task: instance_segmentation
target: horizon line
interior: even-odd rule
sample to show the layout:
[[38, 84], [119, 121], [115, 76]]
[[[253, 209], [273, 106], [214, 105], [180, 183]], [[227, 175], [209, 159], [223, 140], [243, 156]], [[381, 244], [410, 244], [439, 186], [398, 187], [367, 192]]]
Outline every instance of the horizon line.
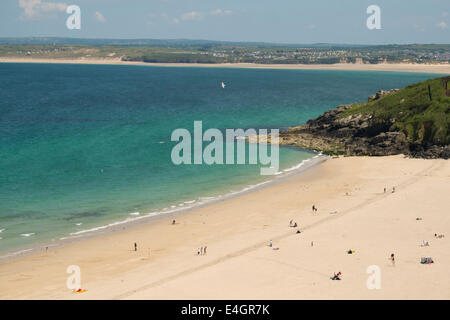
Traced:
[[240, 41], [226, 40], [196, 39], [182, 38], [128, 38], [82, 37], [42, 36], [23, 36], [19, 37], [9, 36], [4, 37], [0, 36], [0, 40], [7, 40], [18, 39], [22, 40], [31, 39], [57, 39], [80, 40], [86, 40], [93, 41], [91, 40], [106, 41], [177, 41], [214, 43], [247, 44], [259, 44], [280, 46], [313, 45], [342, 46], [378, 46], [401, 45], [450, 45], [450, 43], [436, 43], [432, 42], [426, 43], [419, 42], [399, 43], [380, 43], [376, 44], [362, 43], [350, 43], [328, 42], [287, 42], [256, 41], [238, 40]]

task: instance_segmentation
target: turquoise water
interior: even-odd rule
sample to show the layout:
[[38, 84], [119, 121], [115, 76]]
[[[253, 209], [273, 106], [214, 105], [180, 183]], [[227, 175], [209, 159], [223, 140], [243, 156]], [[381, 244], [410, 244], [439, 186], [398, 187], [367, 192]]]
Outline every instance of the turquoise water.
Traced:
[[[0, 251], [6, 251], [36, 243], [47, 241], [130, 217], [132, 213], [144, 214], [187, 205], [201, 197], [212, 197], [264, 181], [268, 177], [260, 176], [258, 165], [173, 165], [170, 156], [174, 142], [169, 141], [172, 131], [178, 128], [185, 128], [192, 132], [194, 120], [202, 120], [204, 130], [210, 128], [281, 128], [302, 123], [339, 104], [366, 100], [368, 95], [380, 89], [400, 88], [412, 83], [433, 77], [425, 74], [289, 70], [259, 70], [204, 68], [172, 68], [137, 66], [70, 65], [35, 64], [0, 64], [0, 231]], [[290, 148], [280, 148], [281, 171], [315, 155], [311, 152]], [[222, 80], [227, 84], [226, 90], [220, 87]]]

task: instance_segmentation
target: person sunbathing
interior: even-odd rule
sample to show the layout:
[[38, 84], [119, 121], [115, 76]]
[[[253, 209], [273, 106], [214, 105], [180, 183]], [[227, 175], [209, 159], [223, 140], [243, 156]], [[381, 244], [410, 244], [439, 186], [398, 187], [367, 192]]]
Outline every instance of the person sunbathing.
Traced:
[[331, 277], [331, 280], [341, 280], [341, 279], [340, 277], [342, 273], [340, 272], [339, 272], [336, 274], [335, 272], [333, 277]]

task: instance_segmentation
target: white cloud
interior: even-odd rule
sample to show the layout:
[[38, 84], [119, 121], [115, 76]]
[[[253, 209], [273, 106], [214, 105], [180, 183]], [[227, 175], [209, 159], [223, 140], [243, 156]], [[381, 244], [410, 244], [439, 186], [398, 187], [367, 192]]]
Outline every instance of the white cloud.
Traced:
[[182, 21], [186, 21], [203, 20], [205, 17], [210, 16], [224, 16], [233, 14], [234, 13], [230, 10], [217, 9], [209, 12], [205, 12], [193, 11], [182, 14], [179, 18], [174, 18], [172, 19], [172, 23], [179, 24], [181, 20]]
[[53, 14], [59, 12], [65, 12], [68, 5], [66, 3], [54, 2], [44, 2], [41, 0], [18, 0], [19, 7], [23, 9], [23, 14], [22, 12], [21, 18], [26, 19], [34, 19], [39, 18], [47, 14]]
[[448, 25], [443, 21], [442, 21], [438, 23], [437, 26], [438, 27], [442, 29], [443, 30], [448, 28]]
[[227, 10], [217, 9], [210, 12], [211, 15], [231, 15], [232, 13], [232, 11], [231, 10]]
[[103, 23], [107, 21], [106, 20], [102, 13], [101, 13], [98, 11], [96, 11], [95, 14], [95, 16], [98, 21]]
[[191, 12], [189, 12], [182, 15], [181, 18], [183, 20], [199, 20], [203, 19], [203, 14], [201, 12], [193, 11]]

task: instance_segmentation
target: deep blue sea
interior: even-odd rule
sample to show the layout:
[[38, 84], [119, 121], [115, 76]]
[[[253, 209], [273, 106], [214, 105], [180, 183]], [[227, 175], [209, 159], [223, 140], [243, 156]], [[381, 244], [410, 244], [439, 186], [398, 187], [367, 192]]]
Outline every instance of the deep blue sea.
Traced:
[[[366, 100], [367, 96], [381, 89], [401, 88], [409, 84], [430, 78], [436, 75], [386, 72], [287, 70], [266, 70], [131, 66], [42, 64], [0, 64], [0, 252], [12, 251], [37, 243], [45, 243], [119, 221], [165, 212], [203, 202], [218, 196], [266, 181], [271, 177], [261, 176], [259, 165], [174, 165], [171, 160], [171, 150], [176, 143], [170, 140], [172, 130], [184, 128], [192, 132], [195, 119], [203, 121], [203, 129], [214, 128], [224, 130], [228, 128], [282, 128], [303, 123], [340, 104]], [[280, 149], [280, 172], [316, 155], [308, 151], [285, 147]], [[226, 83], [225, 89], [220, 85]]]

